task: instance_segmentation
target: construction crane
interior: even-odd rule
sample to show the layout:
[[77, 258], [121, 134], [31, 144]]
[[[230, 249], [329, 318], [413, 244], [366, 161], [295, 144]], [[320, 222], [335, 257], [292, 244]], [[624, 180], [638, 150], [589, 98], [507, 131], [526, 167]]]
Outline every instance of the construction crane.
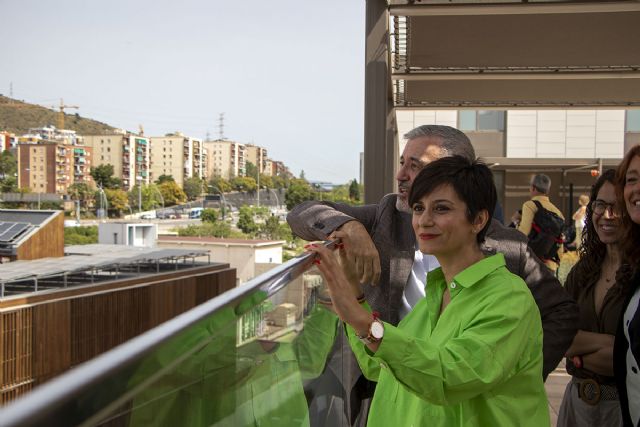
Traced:
[[60, 100], [58, 116], [57, 126], [60, 130], [64, 129], [65, 123], [64, 109], [72, 108], [77, 109], [79, 109], [79, 106], [69, 105], [65, 105], [62, 98]]

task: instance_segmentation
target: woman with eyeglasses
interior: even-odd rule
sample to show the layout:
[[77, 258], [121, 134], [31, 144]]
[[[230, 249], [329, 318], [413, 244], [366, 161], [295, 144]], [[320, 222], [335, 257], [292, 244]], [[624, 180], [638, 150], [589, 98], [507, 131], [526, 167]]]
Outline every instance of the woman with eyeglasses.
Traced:
[[558, 418], [558, 426], [622, 426], [622, 417], [613, 372], [613, 348], [618, 319], [624, 302], [623, 287], [629, 268], [621, 268], [622, 260], [619, 244], [621, 237], [621, 219], [616, 205], [615, 182], [615, 171], [611, 169], [604, 172], [592, 187], [590, 197], [591, 202], [586, 205], [585, 222], [580, 249], [580, 259], [568, 275], [566, 289], [577, 302], [580, 309], [579, 330], [567, 352], [566, 368], [572, 378], [565, 391]]
[[624, 426], [640, 426], [640, 294], [640, 228], [640, 145], [636, 145], [629, 150], [618, 167], [616, 175], [616, 196], [622, 212], [622, 230], [624, 237], [621, 245], [623, 254], [635, 271], [630, 284], [626, 289], [624, 304], [616, 337], [614, 356], [615, 377], [619, 392]]

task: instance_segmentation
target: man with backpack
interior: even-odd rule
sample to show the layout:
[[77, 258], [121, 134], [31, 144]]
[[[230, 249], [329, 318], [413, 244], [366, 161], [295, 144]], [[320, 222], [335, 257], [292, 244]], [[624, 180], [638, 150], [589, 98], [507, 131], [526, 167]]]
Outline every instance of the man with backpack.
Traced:
[[531, 199], [523, 204], [521, 221], [518, 227], [519, 231], [528, 236], [530, 249], [553, 271], [557, 269], [559, 262], [559, 257], [562, 252], [563, 240], [562, 232], [564, 224], [564, 217], [560, 210], [550, 201], [548, 195], [551, 185], [551, 180], [546, 174], [536, 174], [531, 181], [530, 189]]

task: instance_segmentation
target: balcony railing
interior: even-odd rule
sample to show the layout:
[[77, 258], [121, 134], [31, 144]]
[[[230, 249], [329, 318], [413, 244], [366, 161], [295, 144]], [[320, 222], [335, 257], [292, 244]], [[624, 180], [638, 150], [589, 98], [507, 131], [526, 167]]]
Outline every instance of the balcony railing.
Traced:
[[333, 362], [331, 350], [341, 327], [336, 316], [316, 301], [323, 285], [321, 276], [312, 270], [312, 257], [304, 254], [246, 283], [200, 305], [44, 384], [20, 399], [2, 409], [2, 426], [57, 425], [175, 425], [207, 426], [248, 425], [349, 425], [340, 407], [332, 407], [336, 399], [349, 403], [337, 379], [342, 377], [342, 365]]

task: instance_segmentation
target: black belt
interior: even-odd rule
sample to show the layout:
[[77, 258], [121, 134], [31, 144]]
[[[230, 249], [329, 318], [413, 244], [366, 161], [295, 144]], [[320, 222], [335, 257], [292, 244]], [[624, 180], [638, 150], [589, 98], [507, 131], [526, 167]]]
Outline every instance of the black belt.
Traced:
[[601, 401], [619, 400], [616, 386], [612, 385], [600, 384], [592, 379], [578, 379], [574, 378], [572, 381], [577, 386], [579, 398], [588, 404], [595, 405]]

